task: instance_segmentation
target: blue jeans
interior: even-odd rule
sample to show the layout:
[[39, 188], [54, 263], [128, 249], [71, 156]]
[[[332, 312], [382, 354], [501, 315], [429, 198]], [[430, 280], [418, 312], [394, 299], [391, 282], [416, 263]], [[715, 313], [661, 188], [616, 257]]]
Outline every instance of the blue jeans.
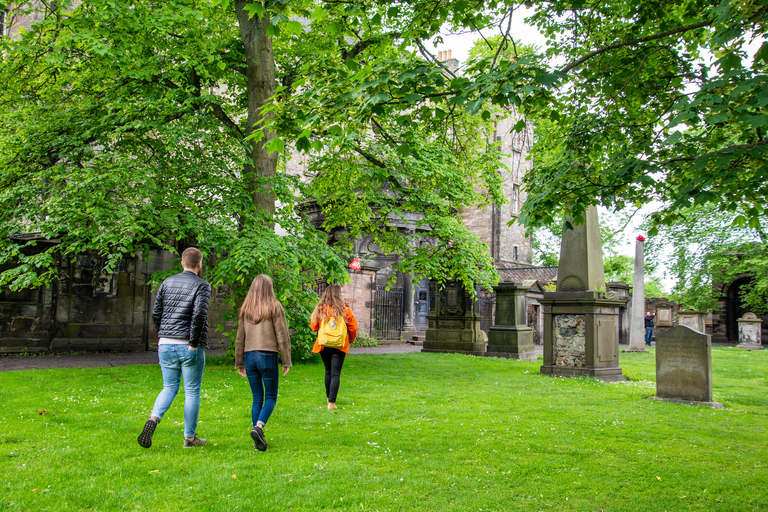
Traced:
[[189, 439], [195, 436], [199, 413], [201, 381], [205, 364], [205, 353], [203, 348], [199, 347], [195, 350], [189, 350], [187, 345], [164, 345], [159, 345], [158, 351], [163, 380], [163, 388], [157, 398], [151, 415], [161, 419], [172, 403], [179, 390], [180, 381], [183, 375], [185, 396], [184, 413], [184, 419], [185, 423], [184, 436]]
[[253, 396], [252, 411], [252, 426], [256, 426], [259, 422], [265, 425], [274, 409], [278, 392], [279, 373], [278, 356], [276, 352], [262, 351], [249, 351], [244, 353], [244, 366]]
[[652, 341], [653, 331], [653, 327], [646, 327], [646, 331], [645, 342], [648, 345], [650, 345]]

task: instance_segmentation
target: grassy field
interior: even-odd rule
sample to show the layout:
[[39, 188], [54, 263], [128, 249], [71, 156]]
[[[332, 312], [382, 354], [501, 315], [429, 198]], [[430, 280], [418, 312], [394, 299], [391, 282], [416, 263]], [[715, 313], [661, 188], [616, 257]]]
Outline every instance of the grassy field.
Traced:
[[225, 363], [206, 367], [198, 433], [210, 441], [204, 449], [183, 449], [183, 395], [179, 396], [156, 432], [152, 449], [144, 450], [135, 442], [162, 383], [158, 366], [12, 372], [0, 374], [0, 473], [0, 510], [256, 510], [260, 511], [371, 510], [488, 511], [519, 510], [639, 511], [660, 510], [768, 510], [768, 351], [750, 352], [729, 348], [713, 348], [714, 398], [725, 405], [725, 411], [644, 400], [655, 393], [653, 354], [621, 354], [621, 365], [631, 382], [608, 384], [586, 379], [556, 379], [537, 375], [540, 363], [439, 354], [351, 355], [345, 364], [337, 412], [325, 409], [320, 360], [297, 366], [281, 382], [279, 403], [265, 431], [270, 447], [266, 453], [255, 452], [250, 437], [250, 393], [246, 381]]

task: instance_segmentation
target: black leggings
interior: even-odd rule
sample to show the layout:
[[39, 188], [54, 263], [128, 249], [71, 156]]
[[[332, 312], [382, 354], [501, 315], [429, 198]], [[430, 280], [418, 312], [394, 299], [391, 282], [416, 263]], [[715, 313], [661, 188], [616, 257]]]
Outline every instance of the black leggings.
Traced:
[[327, 399], [329, 403], [335, 403], [340, 385], [340, 375], [346, 354], [342, 351], [338, 349], [328, 347], [324, 347], [320, 354], [325, 367], [325, 386]]

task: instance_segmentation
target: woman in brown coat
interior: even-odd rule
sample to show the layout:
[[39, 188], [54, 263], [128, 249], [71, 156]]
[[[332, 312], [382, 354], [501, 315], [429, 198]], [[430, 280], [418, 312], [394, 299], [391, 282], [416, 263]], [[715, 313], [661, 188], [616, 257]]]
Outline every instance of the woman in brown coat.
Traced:
[[235, 350], [235, 364], [240, 375], [248, 378], [253, 395], [251, 436], [254, 441], [256, 450], [265, 451], [268, 446], [263, 433], [263, 428], [274, 409], [278, 392], [279, 371], [278, 366], [278, 350], [282, 360], [283, 376], [287, 375], [291, 366], [291, 349], [285, 313], [283, 307], [276, 299], [271, 278], [265, 275], [258, 275], [253, 281], [239, 313]]

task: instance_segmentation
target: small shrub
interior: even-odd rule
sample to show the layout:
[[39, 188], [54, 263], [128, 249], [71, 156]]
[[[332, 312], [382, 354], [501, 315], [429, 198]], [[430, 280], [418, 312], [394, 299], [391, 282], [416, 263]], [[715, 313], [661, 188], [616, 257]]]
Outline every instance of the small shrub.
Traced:
[[356, 338], [352, 346], [359, 347], [375, 347], [379, 346], [377, 340], [364, 333], [360, 333]]

